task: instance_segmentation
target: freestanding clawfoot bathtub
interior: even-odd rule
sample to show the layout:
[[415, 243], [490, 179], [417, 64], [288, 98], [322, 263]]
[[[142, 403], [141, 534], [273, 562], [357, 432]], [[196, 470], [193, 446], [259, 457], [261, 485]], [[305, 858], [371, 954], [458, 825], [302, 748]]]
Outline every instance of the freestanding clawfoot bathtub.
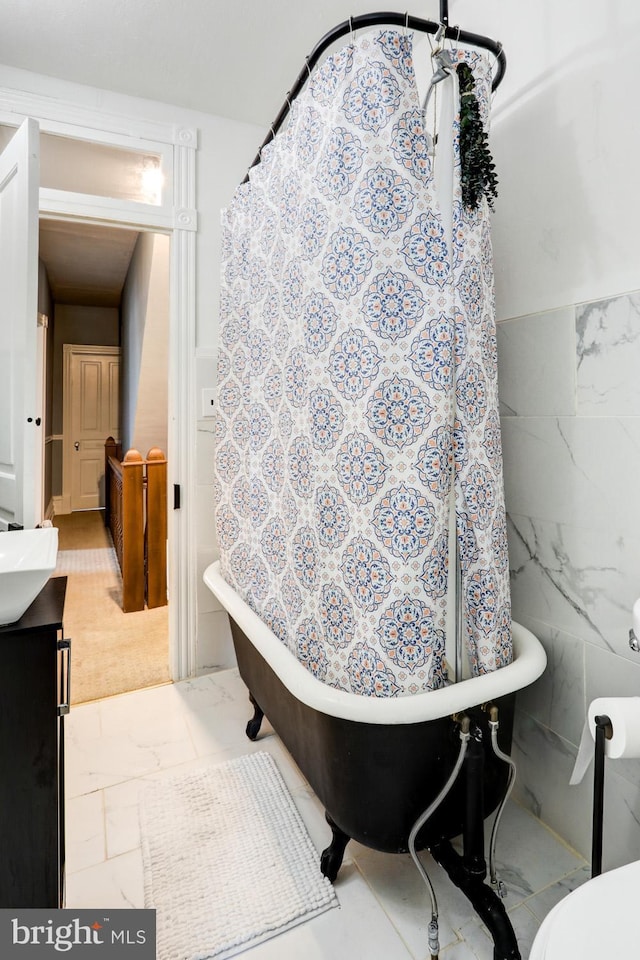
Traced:
[[[203, 580], [229, 614], [240, 675], [247, 686], [255, 712], [247, 727], [248, 736], [255, 740], [265, 713], [325, 808], [334, 839], [322, 856], [322, 872], [332, 880], [337, 876], [347, 842], [352, 839], [380, 851], [406, 853], [412, 828], [441, 792], [459, 756], [461, 722], [471, 733], [465, 766], [417, 836], [416, 849], [428, 849], [469, 897], [487, 925], [502, 926], [502, 903], [483, 882], [485, 875], [483, 820], [500, 805], [511, 772], [501, 755], [510, 752], [516, 691], [535, 681], [545, 669], [546, 657], [540, 642], [524, 627], [513, 623], [514, 662], [500, 670], [429, 692], [398, 698], [365, 697], [333, 688], [316, 679], [221, 576], [217, 561], [206, 569]], [[497, 958], [520, 957], [511, 944], [500, 947], [493, 929]], [[463, 834], [464, 858], [458, 858], [448, 840]]]

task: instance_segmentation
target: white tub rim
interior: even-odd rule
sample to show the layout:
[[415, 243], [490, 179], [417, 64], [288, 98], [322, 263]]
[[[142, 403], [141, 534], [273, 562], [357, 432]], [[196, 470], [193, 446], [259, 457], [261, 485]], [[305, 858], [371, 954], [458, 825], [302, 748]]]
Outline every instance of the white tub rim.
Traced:
[[475, 677], [432, 691], [398, 697], [368, 697], [334, 688], [317, 679], [293, 654], [227, 582], [220, 572], [220, 561], [215, 561], [206, 568], [203, 575], [204, 582], [291, 694], [310, 708], [337, 718], [373, 724], [407, 724], [439, 719], [514, 692], [531, 684], [544, 672], [547, 660], [544, 649], [534, 633], [512, 620], [514, 658], [512, 663], [494, 672]]

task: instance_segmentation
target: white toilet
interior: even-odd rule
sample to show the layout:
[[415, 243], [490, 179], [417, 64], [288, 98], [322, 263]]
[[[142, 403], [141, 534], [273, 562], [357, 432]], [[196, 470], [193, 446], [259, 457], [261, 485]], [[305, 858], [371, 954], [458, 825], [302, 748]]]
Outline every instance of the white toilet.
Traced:
[[632, 960], [640, 955], [640, 911], [638, 907], [638, 892], [640, 888], [640, 860], [602, 874], [572, 892], [553, 908], [542, 924], [531, 948], [529, 960], [599, 960], [606, 958], [618, 960]]

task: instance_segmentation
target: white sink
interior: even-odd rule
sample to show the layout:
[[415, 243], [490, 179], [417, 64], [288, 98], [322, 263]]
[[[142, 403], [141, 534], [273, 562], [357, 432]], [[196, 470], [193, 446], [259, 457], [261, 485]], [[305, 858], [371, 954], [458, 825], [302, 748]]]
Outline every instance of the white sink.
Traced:
[[33, 529], [0, 533], [0, 625], [17, 622], [39, 593], [56, 566], [58, 543], [58, 530], [54, 526]]

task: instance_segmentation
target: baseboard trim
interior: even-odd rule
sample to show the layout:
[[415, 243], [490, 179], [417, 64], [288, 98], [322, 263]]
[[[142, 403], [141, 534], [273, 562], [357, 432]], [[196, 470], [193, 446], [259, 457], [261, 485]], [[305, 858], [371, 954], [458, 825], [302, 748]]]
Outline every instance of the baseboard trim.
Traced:
[[53, 512], [54, 515], [64, 515], [69, 514], [73, 511], [71, 509], [70, 496], [55, 496], [52, 498]]

